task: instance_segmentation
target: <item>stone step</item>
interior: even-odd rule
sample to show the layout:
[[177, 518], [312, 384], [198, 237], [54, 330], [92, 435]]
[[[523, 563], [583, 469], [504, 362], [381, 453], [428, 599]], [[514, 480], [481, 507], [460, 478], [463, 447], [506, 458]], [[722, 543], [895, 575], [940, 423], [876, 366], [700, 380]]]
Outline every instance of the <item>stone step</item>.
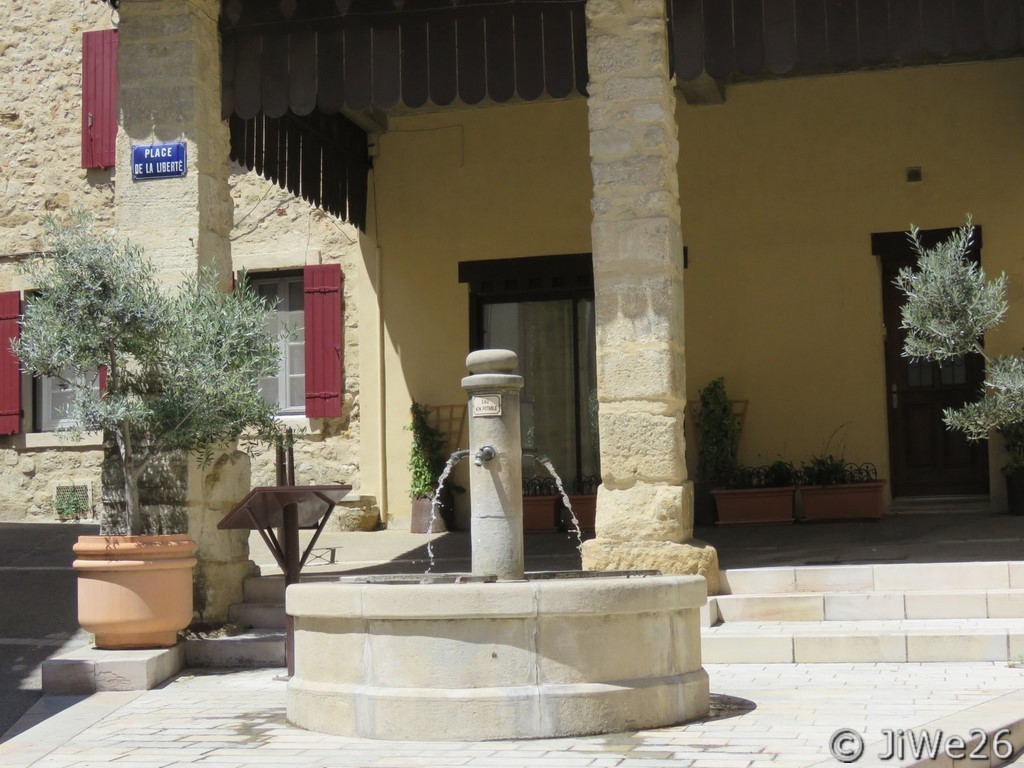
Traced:
[[1010, 561], [991, 562], [871, 564], [832, 566], [794, 566], [722, 570], [720, 592], [731, 595], [776, 593], [871, 592], [962, 590], [993, 590], [1024, 589], [1024, 562]]
[[182, 670], [185, 657], [181, 643], [170, 648], [135, 650], [99, 650], [90, 646], [78, 648], [46, 660], [42, 663], [41, 678], [43, 694], [59, 696], [91, 694], [97, 692], [147, 690], [154, 688]]
[[282, 667], [286, 666], [285, 649], [285, 632], [277, 630], [255, 629], [242, 634], [217, 638], [191, 639], [184, 643], [185, 663], [186, 667], [233, 668], [249, 668]]
[[892, 591], [801, 593], [785, 593], [722, 595], [709, 598], [709, 612], [715, 619], [705, 617], [705, 626], [719, 622], [770, 621], [797, 622], [920, 619], [966, 619], [973, 618], [1010, 619], [1024, 616], [1024, 589], [991, 589], [984, 590]]
[[283, 603], [285, 594], [284, 578], [280, 575], [272, 575], [268, 576], [252, 576], [245, 579], [243, 585], [243, 596], [245, 602]]
[[284, 629], [286, 616], [283, 602], [247, 602], [230, 605], [228, 616], [230, 622], [246, 628]]
[[1011, 662], [1024, 658], [1024, 619], [984, 619], [808, 622], [732, 622], [702, 629], [702, 659], [704, 663], [760, 663], [949, 662]]

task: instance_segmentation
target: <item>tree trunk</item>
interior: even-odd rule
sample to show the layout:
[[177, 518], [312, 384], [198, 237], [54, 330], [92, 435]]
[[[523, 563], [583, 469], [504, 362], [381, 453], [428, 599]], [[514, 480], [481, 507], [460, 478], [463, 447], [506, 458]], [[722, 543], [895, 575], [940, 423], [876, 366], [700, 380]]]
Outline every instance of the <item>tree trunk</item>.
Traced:
[[138, 480], [141, 468], [135, 468], [135, 459], [130, 432], [127, 424], [122, 424], [121, 429], [116, 432], [116, 437], [121, 458], [123, 472], [126, 509], [129, 535], [142, 535], [142, 520], [141, 507], [138, 488]]

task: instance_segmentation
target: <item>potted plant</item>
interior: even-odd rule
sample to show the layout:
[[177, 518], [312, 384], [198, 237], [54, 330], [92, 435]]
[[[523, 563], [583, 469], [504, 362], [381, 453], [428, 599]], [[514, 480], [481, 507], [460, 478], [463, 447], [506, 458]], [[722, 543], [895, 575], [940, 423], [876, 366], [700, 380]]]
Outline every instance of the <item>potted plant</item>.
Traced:
[[446, 500], [444, 492], [438, 502], [436, 515], [434, 502], [439, 480], [447, 460], [444, 451], [446, 443], [444, 434], [429, 422], [431, 408], [415, 401], [411, 405], [411, 423], [407, 428], [412, 434], [412, 443], [409, 456], [410, 486], [409, 492], [412, 503], [410, 531], [414, 533], [434, 533], [447, 531], [446, 518], [450, 518], [451, 510], [450, 495]]
[[179, 477], [188, 453], [198, 452], [201, 464], [212, 459], [212, 446], [235, 440], [244, 429], [268, 436], [274, 428], [274, 408], [263, 401], [258, 381], [277, 370], [277, 345], [267, 332], [268, 307], [243, 284], [236, 292], [221, 292], [207, 273], [186, 280], [173, 295], [162, 290], [154, 268], [138, 247], [96, 232], [87, 213], [73, 212], [66, 220], [44, 219], [48, 252], [25, 267], [37, 290], [26, 299], [21, 334], [11, 345], [27, 372], [54, 378], [72, 392], [63, 430], [73, 440], [87, 431], [104, 432], [106, 453], [100, 536], [82, 536], [76, 544], [80, 624], [95, 635], [97, 648], [168, 647], [193, 619], [193, 569], [196, 544], [187, 533], [187, 514], [180, 508], [155, 517], [143, 513], [143, 492], [153, 491], [164, 500], [175, 495], [151, 488], [156, 477]]
[[1014, 515], [1024, 515], [1024, 422], [1016, 422], [999, 427], [999, 432], [1004, 436], [1007, 455], [1007, 461], [1002, 470], [1006, 480], [1007, 491], [1008, 513]]
[[860, 465], [849, 464], [842, 458], [827, 453], [813, 458], [801, 468], [801, 483], [799, 490], [805, 520], [812, 521], [858, 519], [879, 519], [882, 515], [884, 481], [877, 480], [877, 470], [873, 464], [868, 463]]
[[697, 480], [694, 484], [694, 511], [695, 523], [711, 525], [714, 521], [716, 497], [712, 497], [712, 489], [728, 486], [733, 480], [739, 465], [737, 456], [740, 426], [726, 391], [725, 378], [719, 377], [699, 391], [699, 402], [695, 411], [695, 421], [699, 437], [697, 469]]
[[727, 488], [717, 488], [712, 491], [717, 511], [717, 525], [792, 523], [794, 516], [794, 498], [798, 476], [796, 468], [789, 461], [779, 460], [770, 465], [757, 467], [738, 467], [731, 479]]
[[907, 330], [903, 352], [904, 357], [940, 362], [974, 354], [981, 355], [985, 362], [985, 380], [978, 399], [959, 408], [947, 408], [942, 415], [947, 428], [960, 431], [971, 441], [987, 439], [993, 430], [1001, 432], [1006, 439], [1009, 460], [1003, 471], [1007, 478], [1008, 501], [1012, 492], [1015, 505], [1018, 501], [1024, 460], [1020, 430], [1024, 420], [1024, 359], [1019, 355], [992, 356], [981, 344], [984, 335], [1002, 322], [1008, 310], [1006, 275], [989, 281], [980, 266], [970, 256], [973, 238], [973, 227], [969, 214], [965, 224], [944, 241], [931, 248], [924, 247], [917, 227], [911, 225], [910, 236], [918, 255], [916, 269], [906, 268], [900, 271], [896, 283], [907, 297], [901, 311], [902, 327]]

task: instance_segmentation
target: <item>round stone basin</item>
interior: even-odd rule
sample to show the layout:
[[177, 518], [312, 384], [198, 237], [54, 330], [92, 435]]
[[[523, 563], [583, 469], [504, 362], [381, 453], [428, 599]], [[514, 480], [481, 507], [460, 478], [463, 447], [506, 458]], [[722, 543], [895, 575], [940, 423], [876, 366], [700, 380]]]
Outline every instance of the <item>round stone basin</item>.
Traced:
[[661, 727], [704, 716], [709, 705], [707, 676], [701, 665], [699, 608], [706, 600], [706, 584], [701, 576], [603, 575], [597, 578], [546, 578], [490, 583], [417, 583], [352, 581], [292, 585], [287, 589], [286, 608], [295, 621], [295, 674], [288, 684], [287, 711], [289, 721], [309, 730], [369, 738], [423, 740], [473, 740], [559, 737]]

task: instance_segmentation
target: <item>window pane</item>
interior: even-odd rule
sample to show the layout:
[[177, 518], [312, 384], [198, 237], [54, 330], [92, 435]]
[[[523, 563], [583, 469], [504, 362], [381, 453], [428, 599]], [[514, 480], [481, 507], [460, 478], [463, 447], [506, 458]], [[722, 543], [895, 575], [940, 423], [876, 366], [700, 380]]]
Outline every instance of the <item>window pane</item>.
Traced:
[[962, 355], [955, 358], [943, 361], [940, 365], [941, 377], [941, 383], [944, 385], [961, 385], [966, 383], [967, 378], [965, 361]]
[[[50, 431], [62, 427], [71, 426], [68, 416], [70, 407], [73, 401], [73, 389], [64, 386], [57, 378], [39, 377], [36, 385], [38, 412], [35, 420], [37, 428], [43, 431]], [[75, 377], [81, 383], [88, 384], [95, 397], [99, 397], [99, 377], [97, 371], [94, 370], [86, 374]], [[68, 380], [75, 375], [70, 371], [63, 371], [61, 375]]]
[[931, 386], [933, 382], [933, 363], [926, 361], [918, 360], [910, 363], [908, 367], [908, 384], [913, 387]]
[[268, 322], [268, 329], [278, 340], [281, 357], [277, 375], [260, 380], [260, 385], [264, 400], [269, 403], [276, 404], [280, 411], [302, 412], [305, 406], [304, 379], [304, 342], [303, 281], [301, 277], [292, 276], [254, 281], [255, 286], [261, 296], [275, 297], [280, 296], [282, 300], [273, 316]]
[[299, 376], [297, 377], [289, 377], [289, 406], [296, 408], [304, 408], [305, 404], [305, 376]]
[[304, 377], [304, 343], [300, 342], [287, 343], [287, 354], [286, 369], [289, 376], [300, 375]]
[[302, 280], [297, 280], [289, 283], [288, 288], [288, 303], [287, 310], [294, 312], [296, 311], [301, 312], [304, 308], [304, 286]]
[[[485, 307], [484, 328], [485, 343], [487, 347], [512, 349], [519, 357], [518, 371], [524, 378], [524, 387], [521, 393], [521, 430], [524, 449], [548, 456], [559, 474], [567, 483], [576, 475], [576, 410], [574, 394], [574, 373], [573, 302], [569, 300], [492, 304]], [[528, 461], [524, 465], [524, 478], [528, 480], [532, 477], [547, 478], [547, 472], [541, 465]]]
[[276, 283], [255, 283], [257, 294], [267, 302], [269, 306], [273, 306], [276, 304], [278, 296], [277, 287]]
[[277, 377], [266, 377], [260, 379], [260, 387], [264, 401], [269, 404], [277, 404], [279, 400], [278, 395], [278, 390], [279, 386]]

